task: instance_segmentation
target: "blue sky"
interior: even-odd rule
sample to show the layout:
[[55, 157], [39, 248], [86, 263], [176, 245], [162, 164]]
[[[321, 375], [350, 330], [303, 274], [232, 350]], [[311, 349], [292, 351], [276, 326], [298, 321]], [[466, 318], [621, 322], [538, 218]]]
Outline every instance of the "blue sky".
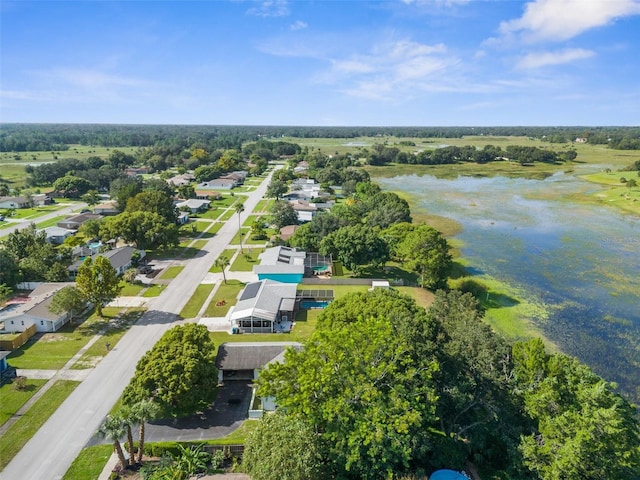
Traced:
[[414, 125], [418, 126], [481, 125], [640, 125], [640, 0], [556, 0], [510, 1], [453, 0], [336, 1], [238, 0], [222, 1], [1, 1], [0, 84], [0, 122], [123, 123], [287, 125]]

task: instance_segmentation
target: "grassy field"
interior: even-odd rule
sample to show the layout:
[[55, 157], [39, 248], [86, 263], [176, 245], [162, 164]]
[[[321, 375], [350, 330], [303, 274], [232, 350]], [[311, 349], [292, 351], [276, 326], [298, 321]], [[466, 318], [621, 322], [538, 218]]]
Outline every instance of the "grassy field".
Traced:
[[0, 387], [0, 425], [4, 424], [12, 416], [47, 382], [47, 380], [27, 379], [25, 390], [15, 390], [13, 382], [7, 383]]
[[[640, 177], [637, 172], [627, 172], [613, 171], [611, 172], [601, 172], [592, 174], [582, 175], [581, 178], [594, 183], [609, 187], [590, 194], [589, 196], [592, 201], [605, 205], [617, 208], [620, 210], [640, 216]], [[634, 179], [639, 186], [634, 187], [629, 187], [624, 183], [620, 182], [621, 178], [630, 179]]]
[[146, 288], [145, 285], [137, 283], [129, 283], [121, 280], [120, 285], [121, 285], [120, 296], [135, 296], [139, 295], [142, 290]]
[[193, 318], [197, 315], [201, 308], [204, 304], [207, 298], [213, 289], [214, 284], [199, 284], [192, 296], [184, 307], [180, 313], [180, 316], [184, 318]]
[[10, 461], [22, 448], [29, 440], [79, 384], [79, 382], [67, 381], [58, 381], [15, 423], [14, 423], [0, 439], [0, 469], [4, 469]]

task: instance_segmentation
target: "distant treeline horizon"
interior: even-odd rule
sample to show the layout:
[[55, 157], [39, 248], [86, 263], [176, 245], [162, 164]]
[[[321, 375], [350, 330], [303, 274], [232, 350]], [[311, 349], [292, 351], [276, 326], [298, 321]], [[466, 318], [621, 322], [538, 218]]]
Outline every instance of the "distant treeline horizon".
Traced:
[[338, 126], [265, 126], [209, 125], [71, 124], [37, 123], [0, 123], [0, 152], [49, 151], [63, 151], [68, 149], [68, 145], [78, 145], [113, 147], [145, 147], [165, 145], [178, 145], [186, 147], [198, 144], [212, 148], [241, 148], [243, 143], [264, 138], [346, 138], [369, 137], [375, 138], [391, 136], [401, 138], [461, 138], [465, 136], [524, 136], [554, 143], [568, 143], [577, 141], [592, 144], [607, 145], [611, 148], [625, 150], [640, 149], [640, 127], [606, 126], [597, 127], [577, 126], [485, 126], [481, 127], [465, 126], [450, 127]]

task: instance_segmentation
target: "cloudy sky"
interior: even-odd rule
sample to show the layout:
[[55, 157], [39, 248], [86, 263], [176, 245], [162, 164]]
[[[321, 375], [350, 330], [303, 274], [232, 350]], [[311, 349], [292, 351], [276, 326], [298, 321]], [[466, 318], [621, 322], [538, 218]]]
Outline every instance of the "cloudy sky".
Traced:
[[1, 1], [0, 76], [0, 122], [131, 123], [275, 125], [412, 125], [422, 126], [477, 125], [640, 125], [640, 0], [489, 0], [295, 1], [291, 0], [167, 1]]

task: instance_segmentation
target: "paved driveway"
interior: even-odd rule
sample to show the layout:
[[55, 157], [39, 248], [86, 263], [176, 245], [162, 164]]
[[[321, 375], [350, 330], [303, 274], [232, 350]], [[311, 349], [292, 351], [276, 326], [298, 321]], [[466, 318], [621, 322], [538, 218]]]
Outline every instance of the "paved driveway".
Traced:
[[174, 420], [159, 421], [147, 424], [145, 432], [145, 441], [153, 442], [158, 441], [171, 441], [204, 440], [224, 437], [241, 426], [247, 416], [252, 392], [249, 382], [236, 381], [228, 382], [219, 388], [217, 397], [212, 407], [198, 415], [182, 419]]

